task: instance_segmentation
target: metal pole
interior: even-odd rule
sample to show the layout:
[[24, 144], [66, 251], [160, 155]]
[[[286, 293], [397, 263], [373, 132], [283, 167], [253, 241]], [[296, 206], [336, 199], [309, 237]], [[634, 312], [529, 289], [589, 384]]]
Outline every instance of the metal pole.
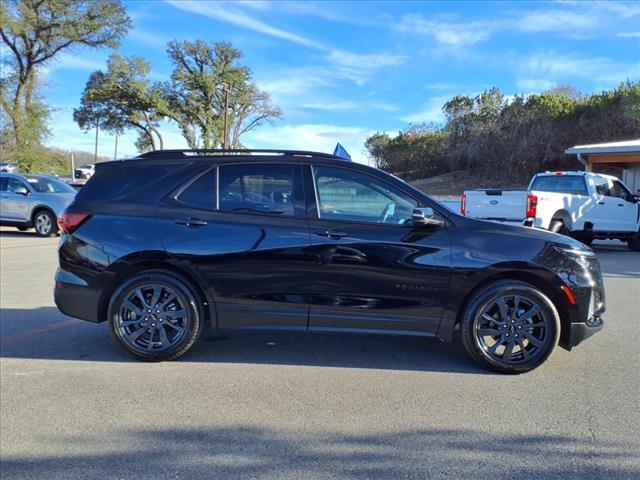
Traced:
[[73, 152], [70, 152], [71, 164], [72, 177], [72, 181], [75, 181], [75, 167], [74, 156]]
[[118, 146], [118, 137], [119, 133], [116, 129], [115, 136], [115, 143], [114, 160], [118, 159], [117, 158]]
[[98, 144], [99, 126], [99, 122], [97, 117], [96, 120], [96, 131], [95, 144], [94, 159], [94, 163], [97, 163], [98, 151]]
[[225, 90], [225, 101], [224, 122], [224, 149], [228, 149], [229, 148], [228, 143], [228, 130], [227, 126], [228, 104], [228, 94], [229, 90], [225, 84], [224, 92]]

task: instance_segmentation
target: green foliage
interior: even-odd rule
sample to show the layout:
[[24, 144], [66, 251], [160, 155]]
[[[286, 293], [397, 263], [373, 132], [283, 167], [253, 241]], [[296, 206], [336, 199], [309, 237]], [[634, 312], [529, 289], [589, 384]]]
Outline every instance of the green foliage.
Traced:
[[135, 128], [139, 132], [138, 149], [145, 150], [163, 148], [163, 140], [159, 130], [159, 122], [164, 119], [168, 110], [168, 102], [164, 99], [162, 86], [151, 85], [148, 78], [150, 66], [144, 59], [134, 56], [128, 58], [115, 54], [108, 59], [106, 72], [96, 71], [91, 74], [82, 96], [80, 107], [74, 110], [74, 119], [83, 130], [90, 130], [97, 125], [103, 130], [113, 133], [121, 133], [128, 128]]
[[378, 166], [409, 179], [415, 179], [450, 171], [471, 171], [489, 178], [501, 178], [524, 182], [534, 173], [545, 169], [576, 168], [575, 161], [564, 154], [565, 149], [577, 144], [605, 142], [633, 138], [640, 135], [640, 82], [628, 81], [611, 90], [587, 96], [570, 87], [564, 86], [526, 97], [518, 96], [508, 102], [498, 88], [493, 88], [473, 97], [459, 95], [447, 102], [443, 108], [446, 120], [444, 127], [419, 128], [407, 129], [391, 139], [385, 134], [375, 134], [368, 139], [365, 146]]
[[173, 41], [169, 43], [167, 52], [174, 65], [171, 81], [165, 84], [163, 88], [164, 96], [169, 106], [167, 113], [179, 126], [185, 139], [191, 148], [215, 148], [222, 145], [225, 137], [224, 125], [225, 109], [227, 114], [227, 128], [230, 147], [237, 148], [242, 135], [265, 122], [281, 116], [281, 111], [276, 107], [271, 105], [269, 95], [259, 90], [252, 80], [252, 73], [250, 69], [239, 64], [238, 60], [242, 58], [242, 53], [227, 43], [218, 43], [208, 44], [200, 40], [193, 42]]
[[116, 46], [120, 38], [125, 35], [131, 23], [119, 0], [82, 1], [76, 0], [3, 0], [0, 4], [0, 38], [5, 47], [3, 51], [0, 102], [4, 117], [10, 125], [11, 141], [22, 168], [29, 171], [35, 163], [39, 146], [48, 132], [46, 126], [49, 116], [49, 108], [39, 99], [38, 71], [60, 52], [79, 46], [92, 48]]

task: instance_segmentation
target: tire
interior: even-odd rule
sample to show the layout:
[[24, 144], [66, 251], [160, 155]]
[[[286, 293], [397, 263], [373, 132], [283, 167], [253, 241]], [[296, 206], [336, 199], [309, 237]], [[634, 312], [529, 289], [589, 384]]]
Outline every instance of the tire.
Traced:
[[636, 233], [634, 237], [633, 237], [627, 241], [628, 247], [630, 250], [636, 252], [640, 252], [640, 232]]
[[57, 220], [54, 214], [48, 210], [43, 209], [38, 211], [34, 214], [34, 218], [33, 223], [35, 230], [36, 234], [41, 237], [49, 237], [54, 236], [58, 233], [58, 229]]
[[199, 338], [204, 324], [201, 304], [194, 290], [188, 282], [172, 274], [159, 271], [150, 271], [138, 275], [126, 281], [114, 292], [108, 307], [108, 317], [111, 335], [126, 351], [138, 359], [148, 361], [174, 360], [185, 354]]
[[[557, 310], [549, 298], [535, 286], [519, 281], [504, 280], [490, 284], [473, 295], [463, 312], [460, 323], [463, 345], [471, 357], [484, 367], [502, 373], [517, 374], [533, 370], [545, 361], [558, 343], [560, 334], [560, 320]], [[511, 318], [515, 309], [518, 318]]]
[[588, 246], [591, 246], [594, 239], [593, 240], [593, 235], [591, 232], [587, 231], [579, 231], [577, 232], [572, 232], [571, 237], [579, 241]]
[[552, 220], [549, 227], [549, 231], [563, 235], [569, 235], [570, 233], [566, 226], [562, 220], [554, 220], [556, 219]]

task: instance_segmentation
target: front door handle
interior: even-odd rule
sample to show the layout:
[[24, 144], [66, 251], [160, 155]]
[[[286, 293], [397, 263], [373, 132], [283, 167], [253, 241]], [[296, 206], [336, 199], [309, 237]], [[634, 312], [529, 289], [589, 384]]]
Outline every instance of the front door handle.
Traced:
[[625, 205], [621, 203], [618, 204], [619, 207], [623, 207]]
[[175, 223], [179, 225], [183, 225], [191, 227], [196, 227], [205, 226], [209, 223], [207, 221], [196, 218], [185, 218], [183, 219], [174, 219]]
[[347, 236], [348, 234], [344, 232], [332, 229], [329, 230], [321, 231], [316, 232], [316, 235], [321, 236], [327, 237], [331, 239], [340, 239]]
[[605, 202], [603, 201], [597, 203], [600, 205], [605, 205]]

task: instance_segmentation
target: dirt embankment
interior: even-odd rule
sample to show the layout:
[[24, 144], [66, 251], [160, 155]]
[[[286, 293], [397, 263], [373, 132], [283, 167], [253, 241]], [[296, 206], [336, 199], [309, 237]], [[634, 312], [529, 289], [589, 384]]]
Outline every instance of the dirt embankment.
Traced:
[[457, 199], [466, 190], [471, 190], [480, 188], [501, 189], [526, 189], [527, 185], [512, 181], [500, 179], [489, 179], [477, 174], [466, 172], [452, 172], [433, 177], [411, 181], [409, 183], [431, 196], [442, 198]]

